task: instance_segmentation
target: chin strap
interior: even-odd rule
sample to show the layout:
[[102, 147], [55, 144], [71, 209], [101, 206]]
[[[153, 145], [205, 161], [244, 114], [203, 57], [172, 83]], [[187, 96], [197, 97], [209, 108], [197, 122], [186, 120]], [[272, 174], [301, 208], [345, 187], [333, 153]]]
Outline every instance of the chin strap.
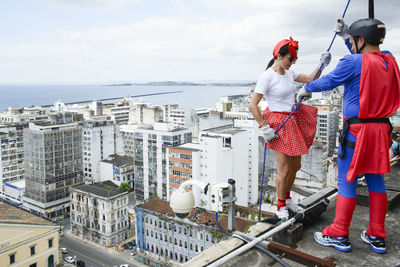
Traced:
[[357, 54], [361, 54], [361, 52], [364, 48], [366, 44], [366, 42], [364, 42], [364, 43], [360, 49], [358, 47], [358, 41], [359, 37], [357, 36], [353, 37], [354, 39], [355, 46], [356, 48], [356, 52]]

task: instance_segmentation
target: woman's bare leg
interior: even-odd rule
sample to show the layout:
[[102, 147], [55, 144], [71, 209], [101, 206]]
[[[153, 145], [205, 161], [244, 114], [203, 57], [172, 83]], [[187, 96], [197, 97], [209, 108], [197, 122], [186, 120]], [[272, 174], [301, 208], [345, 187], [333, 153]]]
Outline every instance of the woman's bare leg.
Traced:
[[276, 178], [276, 189], [277, 195], [279, 200], [284, 200], [285, 198], [286, 191], [288, 187], [289, 183], [289, 176], [291, 168], [292, 168], [291, 163], [291, 157], [287, 155], [280, 152], [274, 150], [274, 155], [278, 165], [278, 172]]
[[301, 166], [301, 156], [291, 156], [291, 169], [289, 174], [287, 188], [286, 187], [286, 192], [290, 192], [295, 180], [297, 171], [300, 170]]

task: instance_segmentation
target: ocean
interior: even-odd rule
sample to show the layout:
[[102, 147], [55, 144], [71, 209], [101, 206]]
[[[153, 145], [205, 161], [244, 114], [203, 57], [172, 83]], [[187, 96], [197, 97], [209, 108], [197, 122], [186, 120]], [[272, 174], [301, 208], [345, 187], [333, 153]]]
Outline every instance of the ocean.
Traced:
[[173, 104], [177, 104], [183, 108], [215, 108], [217, 102], [220, 96], [243, 94], [251, 93], [251, 86], [222, 86], [204, 85], [188, 86], [168, 85], [164, 86], [160, 85], [155, 86], [151, 85], [127, 85], [115, 86], [93, 85], [16, 85], [8, 86], [2, 85], [0, 88], [1, 97], [0, 98], [0, 113], [11, 106], [27, 107], [53, 104], [59, 100], [64, 103], [83, 101], [89, 101], [110, 98], [176, 91], [183, 91], [177, 93], [147, 96], [134, 98], [135, 101], [140, 102], [150, 103], [154, 105]]

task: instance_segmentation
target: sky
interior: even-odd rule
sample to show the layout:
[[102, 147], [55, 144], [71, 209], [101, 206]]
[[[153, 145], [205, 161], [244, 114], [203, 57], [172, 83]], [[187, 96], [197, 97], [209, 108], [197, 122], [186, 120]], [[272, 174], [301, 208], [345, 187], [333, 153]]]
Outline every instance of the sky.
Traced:
[[[256, 81], [271, 58], [273, 48], [277, 42], [290, 36], [299, 41], [299, 59], [292, 67], [296, 72], [310, 73], [319, 63], [320, 54], [327, 49], [334, 35], [333, 29], [336, 19], [342, 15], [348, 0], [162, 0], [0, 0], [0, 84], [96, 84], [143, 81]], [[392, 52], [395, 57], [400, 55], [400, 18], [398, 14], [400, 4], [398, 0], [375, 0], [375, 17], [386, 24], [387, 32], [385, 41], [381, 48]], [[351, 0], [345, 19], [349, 24], [358, 19], [368, 17], [368, 0]], [[332, 62], [325, 71], [331, 71], [347, 51], [339, 36], [331, 47]]]

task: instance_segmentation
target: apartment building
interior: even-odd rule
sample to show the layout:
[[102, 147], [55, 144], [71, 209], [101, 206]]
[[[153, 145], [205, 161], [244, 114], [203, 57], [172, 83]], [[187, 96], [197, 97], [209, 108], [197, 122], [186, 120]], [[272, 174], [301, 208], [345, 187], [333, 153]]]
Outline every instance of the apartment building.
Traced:
[[42, 266], [51, 267], [60, 267], [64, 265], [62, 259], [60, 248], [60, 227], [57, 225], [45, 219], [38, 217], [23, 210], [4, 203], [0, 201], [0, 232], [2, 233], [0, 236], [0, 266], [15, 266], [38, 267]]
[[[167, 160], [168, 160], [167, 166], [169, 166], [168, 179], [167, 178], [168, 188], [169, 192], [167, 197], [167, 201], [169, 201], [170, 195], [184, 182], [188, 180], [199, 180], [200, 174], [200, 144], [196, 143], [186, 143], [184, 144], [168, 148]], [[198, 206], [199, 202], [194, 205]]]
[[337, 137], [339, 129], [339, 116], [340, 112], [334, 109], [333, 105], [314, 105], [318, 108], [317, 125], [317, 131], [315, 137], [316, 140], [327, 144], [327, 151], [329, 157], [333, 156], [334, 151], [336, 147]]
[[133, 156], [134, 164], [134, 176], [135, 192], [137, 199], [142, 200], [147, 199], [151, 196], [157, 196], [165, 200], [167, 199], [168, 188], [167, 183], [167, 175], [169, 168], [167, 164], [167, 147], [174, 146], [192, 141], [192, 132], [184, 128], [176, 128], [170, 123], [154, 123], [154, 125], [134, 126], [136, 125], [124, 125], [120, 127], [124, 137], [124, 149], [127, 156]]
[[[236, 180], [236, 195], [237, 199], [236, 203], [241, 206], [247, 207], [256, 203], [258, 190], [257, 185], [257, 176], [252, 176], [253, 166], [252, 157], [254, 153], [249, 147], [252, 141], [249, 142], [249, 133], [244, 129], [230, 125], [200, 131], [199, 141], [201, 149], [200, 160], [200, 180], [206, 183], [214, 184], [223, 182], [225, 183], [230, 179]], [[207, 200], [201, 195], [202, 201], [207, 202]], [[257, 162], [257, 158], [254, 158], [255, 162]]]
[[229, 118], [224, 118], [222, 112], [208, 111], [203, 111], [201, 112], [197, 112], [197, 113], [199, 117], [199, 131], [200, 131], [212, 128], [221, 127], [219, 126], [233, 125], [233, 119]]
[[118, 186], [122, 183], [128, 183], [134, 189], [134, 171], [133, 158], [131, 157], [118, 155], [116, 154], [112, 154], [107, 158], [101, 161], [99, 166], [100, 172], [100, 181], [104, 181], [111, 180]]
[[123, 143], [122, 134], [119, 129], [119, 125], [108, 121], [88, 121], [83, 124], [82, 130], [83, 152], [83, 173], [85, 182], [95, 182], [100, 181], [100, 162], [113, 154], [123, 154]]
[[8, 125], [0, 125], [0, 190], [0, 195], [4, 192], [5, 188], [5, 183], [16, 182], [24, 179], [25, 168], [24, 167], [24, 143], [23, 132], [24, 128], [28, 127], [28, 124], [13, 124]]
[[117, 103], [112, 103], [102, 104], [102, 114], [105, 115], [109, 115], [114, 122], [118, 124], [126, 124], [129, 122], [130, 104], [130, 100], [129, 98], [121, 101]]
[[0, 112], [0, 123], [3, 124], [30, 123], [30, 122], [34, 123], [46, 121], [55, 124], [78, 122], [83, 121], [83, 114], [73, 111], [64, 111], [63, 108], [60, 108], [61, 103], [58, 103], [58, 108], [52, 109], [46, 109], [42, 107], [23, 108], [17, 107], [10, 107], [4, 112]]
[[248, 204], [251, 205], [257, 203], [258, 199], [258, 193], [249, 193], [253, 191], [257, 191], [260, 184], [258, 179], [260, 174], [258, 166], [259, 158], [258, 148], [259, 142], [259, 137], [260, 131], [258, 127], [258, 123], [253, 119], [234, 119], [234, 126], [246, 131], [247, 133], [247, 151], [248, 149], [247, 167], [248, 173], [247, 171], [248, 188], [249, 192], [248, 199]]
[[29, 123], [29, 128], [24, 128], [24, 151], [26, 186], [24, 200], [24, 205], [33, 212], [50, 218], [64, 214], [69, 212], [69, 186], [82, 182], [82, 129], [76, 123], [55, 125], [46, 123], [38, 124]]
[[4, 124], [37, 122], [48, 120], [48, 116], [45, 109], [41, 108], [29, 108], [13, 107], [9, 107], [5, 112], [1, 112], [0, 115], [0, 123]]
[[92, 242], [100, 244], [106, 247], [110, 247], [117, 243], [125, 240], [131, 235], [128, 211], [128, 192], [121, 191], [113, 182], [109, 181], [73, 186], [70, 190], [70, 195], [71, 209], [70, 214], [71, 230], [74, 235], [79, 236]]
[[[141, 254], [136, 257], [147, 257], [148, 262], [167, 263], [183, 264], [206, 249], [223, 240], [230, 239], [226, 234], [227, 228], [227, 215], [219, 215], [218, 224], [217, 224], [214, 213], [207, 212], [203, 209], [195, 208], [186, 219], [181, 219], [175, 216], [168, 202], [158, 199], [154, 199], [140, 205], [134, 207], [136, 212], [136, 235], [137, 245], [139, 252], [146, 252], [146, 254]], [[236, 219], [236, 230], [244, 232], [247, 227], [255, 223], [238, 217]], [[219, 227], [221, 227], [226, 231], [222, 232]]]
[[[164, 111], [163, 109], [158, 106], [154, 106], [149, 104], [141, 103], [132, 103], [131, 105], [131, 109], [129, 115], [129, 124], [137, 124], [141, 125], [146, 124], [151, 125], [157, 122], [166, 121], [163, 119], [164, 115]], [[166, 111], [169, 109], [164, 110]]]

